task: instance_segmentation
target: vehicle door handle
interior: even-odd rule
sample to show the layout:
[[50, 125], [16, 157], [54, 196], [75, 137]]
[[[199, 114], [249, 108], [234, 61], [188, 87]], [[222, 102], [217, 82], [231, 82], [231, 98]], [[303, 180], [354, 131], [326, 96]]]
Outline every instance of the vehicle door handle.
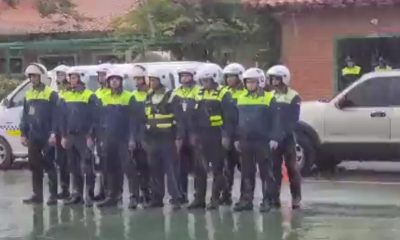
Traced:
[[371, 118], [379, 118], [377, 117], [381, 118], [386, 117], [386, 113], [381, 111], [375, 111], [377, 112], [372, 112], [370, 115]]

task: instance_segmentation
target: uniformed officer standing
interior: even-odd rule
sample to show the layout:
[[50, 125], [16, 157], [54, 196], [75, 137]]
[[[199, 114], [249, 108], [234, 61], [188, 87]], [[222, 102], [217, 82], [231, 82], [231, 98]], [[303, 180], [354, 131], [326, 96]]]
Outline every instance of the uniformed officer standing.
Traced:
[[280, 208], [280, 201], [279, 197], [282, 175], [281, 167], [284, 158], [288, 173], [292, 198], [292, 205], [293, 209], [299, 208], [301, 200], [301, 175], [296, 160], [295, 142], [294, 129], [299, 119], [301, 98], [298, 93], [289, 87], [291, 76], [289, 69], [285, 66], [281, 65], [277, 65], [270, 68], [267, 73], [275, 90], [274, 93], [279, 119], [279, 129], [281, 134], [277, 135], [278, 140], [272, 140], [270, 143], [270, 147], [273, 151], [274, 165], [274, 174], [278, 186], [278, 190], [273, 202], [273, 207]]
[[[73, 181], [73, 193], [70, 199], [65, 202], [66, 205], [79, 204], [85, 203], [88, 206], [92, 206], [92, 202], [94, 195], [94, 176], [92, 164], [87, 162], [89, 158], [88, 156], [89, 150], [93, 148], [94, 142], [95, 117], [98, 101], [96, 97], [91, 91], [86, 89], [84, 83], [81, 78], [81, 72], [73, 67], [68, 72], [68, 78], [71, 89], [63, 95], [62, 110], [62, 145], [67, 151], [68, 160]], [[85, 189], [85, 197], [83, 194]]]
[[54, 163], [50, 157], [43, 154], [48, 152], [48, 143], [55, 144], [56, 136], [55, 132], [56, 126], [56, 116], [57, 94], [43, 83], [48, 77], [47, 70], [43, 65], [36, 63], [31, 63], [25, 71], [25, 74], [32, 84], [32, 89], [28, 90], [25, 96], [20, 127], [21, 131], [21, 143], [28, 148], [28, 158], [32, 175], [32, 186], [33, 194], [31, 198], [22, 201], [26, 204], [41, 204], [43, 201], [43, 180], [44, 170], [48, 175], [50, 196], [47, 202], [48, 205], [53, 205], [57, 203], [57, 172]]
[[[61, 146], [61, 132], [59, 128], [57, 128], [56, 137], [56, 142], [55, 146], [51, 148], [51, 155], [55, 157], [55, 161], [58, 166], [61, 191], [58, 195], [58, 199], [68, 199], [70, 196], [70, 175], [68, 167], [68, 162], [66, 150]], [[69, 90], [69, 84], [67, 78], [67, 74], [69, 67], [65, 65], [58, 65], [54, 70], [56, 73], [56, 81], [58, 89], [59, 100], [57, 104], [58, 111], [60, 105], [60, 101], [65, 93]], [[61, 119], [57, 119], [58, 123]]]
[[226, 87], [217, 84], [221, 81], [222, 75], [222, 69], [216, 64], [209, 63], [200, 67], [196, 75], [196, 79], [200, 81], [202, 87], [198, 92], [196, 99], [195, 111], [193, 115], [193, 124], [194, 136], [192, 139], [192, 143], [196, 148], [195, 173], [195, 194], [194, 199], [188, 207], [190, 209], [205, 208], [205, 199], [207, 187], [207, 172], [209, 164], [211, 162], [213, 177], [211, 200], [207, 206], [208, 210], [216, 209], [219, 205], [220, 197], [225, 185], [223, 174], [224, 157], [223, 148], [229, 149], [233, 130], [233, 120], [235, 113], [234, 105], [232, 101], [231, 96]]
[[[245, 68], [241, 64], [235, 63], [231, 63], [225, 67], [223, 71], [224, 77], [224, 83], [228, 88], [228, 89], [231, 94], [233, 102], [236, 104], [238, 97], [244, 94], [246, 91], [243, 85], [243, 73], [245, 72]], [[231, 193], [233, 185], [234, 179], [235, 168], [240, 168], [240, 159], [239, 154], [233, 146], [233, 142], [232, 140], [230, 148], [227, 152], [225, 160], [224, 169], [224, 176], [226, 180], [226, 187], [223, 191], [221, 201], [222, 204], [227, 205], [231, 205], [232, 203]], [[235, 127], [237, 124], [237, 113], [236, 113], [234, 125]]]
[[[103, 201], [106, 195], [107, 181], [106, 166], [104, 158], [104, 152], [102, 146], [104, 145], [103, 138], [104, 125], [100, 122], [98, 122], [96, 130], [96, 144], [97, 156], [99, 161], [100, 169], [100, 182], [99, 180], [100, 185], [98, 194], [94, 198], [95, 201]], [[105, 94], [110, 91], [106, 80], [107, 74], [110, 70], [111, 64], [102, 64], [98, 67], [97, 74], [97, 79], [100, 86], [96, 91], [95, 94], [99, 101], [100, 109], [101, 107], [101, 102]]]
[[135, 161], [139, 176], [140, 195], [139, 201], [146, 205], [150, 202], [150, 172], [146, 152], [143, 147], [144, 147], [144, 138], [146, 117], [144, 113], [145, 106], [145, 102], [147, 97], [148, 89], [148, 85], [146, 84], [147, 74], [146, 70], [143, 66], [139, 65], [133, 65], [132, 73], [134, 80], [136, 83], [136, 89], [133, 93], [134, 111], [136, 113], [133, 119], [135, 128], [133, 134], [135, 139], [135, 144], [133, 149], [133, 160]]
[[182, 195], [182, 203], [188, 203], [188, 180], [189, 174], [193, 167], [194, 161], [194, 152], [193, 147], [190, 143], [190, 137], [193, 133], [191, 124], [195, 103], [195, 98], [200, 88], [199, 87], [194, 80], [196, 69], [191, 67], [183, 67], [177, 70], [179, 77], [179, 81], [183, 85], [174, 90], [172, 104], [175, 116], [177, 129], [176, 142], [177, 151], [179, 156], [180, 164], [179, 182]]
[[262, 185], [263, 201], [260, 205], [260, 211], [264, 212], [269, 211], [273, 197], [275, 196], [276, 186], [272, 170], [272, 160], [269, 155], [268, 146], [269, 142], [273, 136], [272, 132], [273, 128], [276, 132], [276, 125], [273, 93], [265, 91], [259, 84], [265, 79], [265, 74], [261, 69], [255, 68], [249, 68], [243, 75], [243, 80], [248, 92], [238, 97], [237, 101], [237, 105], [239, 113], [239, 123], [237, 129], [237, 142], [235, 142], [236, 149], [241, 152], [242, 166], [241, 164], [242, 175], [241, 196], [239, 202], [234, 206], [234, 211], [253, 210], [253, 203], [255, 184], [255, 177], [258, 165]]
[[163, 207], [163, 200], [165, 191], [164, 176], [167, 175], [167, 184], [170, 197], [171, 195], [170, 203], [174, 209], [179, 209], [181, 196], [177, 179], [178, 170], [179, 164], [176, 150], [174, 142], [175, 140], [175, 124], [172, 106], [171, 105], [171, 97], [172, 91], [168, 88], [172, 88], [168, 71], [153, 69], [147, 69], [150, 91], [146, 100], [146, 117], [147, 115], [145, 140], [151, 175], [151, 202], [146, 206], [152, 208]]
[[129, 153], [129, 149], [135, 144], [133, 135], [134, 127], [133, 123], [134, 109], [133, 94], [123, 89], [124, 74], [111, 69], [107, 76], [107, 83], [111, 89], [102, 96], [102, 107], [100, 115], [101, 121], [104, 125], [103, 138], [104, 143], [105, 161], [108, 184], [107, 198], [96, 206], [101, 207], [108, 207], [117, 205], [120, 197], [120, 189], [122, 188], [120, 178], [125, 174], [128, 180], [130, 196], [129, 209], [136, 209], [138, 204], [139, 192], [139, 182], [136, 165]]

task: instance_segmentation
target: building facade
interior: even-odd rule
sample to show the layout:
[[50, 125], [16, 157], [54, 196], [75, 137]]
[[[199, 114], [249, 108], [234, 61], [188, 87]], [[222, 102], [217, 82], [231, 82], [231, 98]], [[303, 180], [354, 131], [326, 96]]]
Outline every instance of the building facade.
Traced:
[[344, 64], [345, 56], [352, 56], [358, 65], [362, 67], [364, 73], [372, 70], [377, 58], [382, 55], [395, 67], [400, 67], [400, 1], [396, 0], [300, 0], [296, 1], [288, 0], [245, 0], [247, 5], [253, 8], [274, 12], [281, 25], [282, 37], [282, 46], [281, 61], [289, 66], [293, 74], [293, 86], [300, 92], [304, 99], [324, 99], [332, 97], [337, 91], [340, 78], [340, 71]]

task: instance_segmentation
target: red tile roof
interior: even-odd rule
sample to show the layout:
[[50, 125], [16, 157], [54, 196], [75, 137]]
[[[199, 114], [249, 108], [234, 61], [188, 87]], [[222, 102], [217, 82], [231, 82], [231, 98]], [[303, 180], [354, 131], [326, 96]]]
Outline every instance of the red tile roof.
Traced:
[[48, 18], [42, 18], [36, 9], [35, 10], [34, 0], [21, 0], [16, 9], [7, 6], [0, 0], [0, 35], [26, 34], [31, 33], [45, 33], [68, 32], [101, 31], [110, 31], [109, 23], [113, 17], [122, 15], [135, 5], [136, 0], [72, 0], [76, 5], [77, 12], [87, 18], [88, 20], [78, 22], [70, 19], [66, 19], [61, 16], [54, 15]]
[[282, 9], [283, 8], [317, 8], [330, 7], [337, 8], [351, 6], [379, 6], [392, 5], [400, 3], [400, 0], [243, 0], [244, 3], [252, 7], [261, 8], [265, 7], [278, 8]]

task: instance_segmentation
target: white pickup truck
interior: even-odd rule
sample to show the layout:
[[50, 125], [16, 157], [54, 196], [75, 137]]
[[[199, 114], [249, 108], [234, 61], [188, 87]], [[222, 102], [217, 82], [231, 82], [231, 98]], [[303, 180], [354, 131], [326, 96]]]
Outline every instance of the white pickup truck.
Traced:
[[325, 170], [334, 167], [343, 160], [352, 160], [367, 161], [372, 160], [393, 161], [400, 159], [400, 71], [394, 71], [368, 73], [329, 101], [304, 102], [301, 106], [300, 121], [296, 130], [297, 148], [297, 158], [303, 174], [309, 173], [314, 166]]

